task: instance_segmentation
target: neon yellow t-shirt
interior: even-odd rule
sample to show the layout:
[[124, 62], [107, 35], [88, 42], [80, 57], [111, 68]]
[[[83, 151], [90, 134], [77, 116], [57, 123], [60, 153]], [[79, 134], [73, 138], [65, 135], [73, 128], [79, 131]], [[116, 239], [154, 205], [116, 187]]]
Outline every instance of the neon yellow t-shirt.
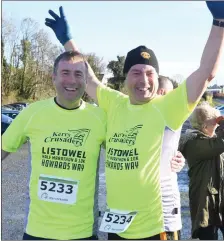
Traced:
[[29, 203], [27, 209], [27, 214], [25, 232], [30, 235], [44, 238], [55, 239], [64, 239], [62, 240], [85, 238], [93, 235], [94, 215], [94, 199], [98, 161], [98, 157], [101, 144], [105, 138], [106, 130], [106, 117], [104, 112], [99, 108], [84, 102], [78, 109], [72, 110], [66, 110], [55, 104], [53, 98], [32, 104], [20, 113], [12, 123], [2, 137], [2, 149], [8, 152], [15, 152], [24, 142], [28, 138], [30, 141], [31, 151], [29, 190]]
[[172, 92], [163, 97], [157, 98], [144, 105], [131, 105], [128, 96], [106, 87], [98, 87], [97, 94], [99, 106], [107, 113], [106, 161], [106, 174], [107, 202], [108, 208], [115, 209], [121, 211], [128, 211], [132, 212], [137, 211], [137, 214], [127, 231], [117, 234], [127, 239], [134, 239], [150, 237], [160, 233], [164, 231], [163, 213], [161, 200], [160, 165], [163, 136], [166, 127], [175, 130], [179, 129], [182, 124], [188, 117], [193, 110], [196, 104], [189, 106], [187, 100], [186, 85], [186, 81]]

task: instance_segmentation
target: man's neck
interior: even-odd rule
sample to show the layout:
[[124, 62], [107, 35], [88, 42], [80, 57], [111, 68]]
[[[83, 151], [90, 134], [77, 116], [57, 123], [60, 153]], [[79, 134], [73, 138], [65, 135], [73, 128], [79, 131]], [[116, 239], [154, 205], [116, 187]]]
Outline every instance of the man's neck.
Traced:
[[58, 105], [62, 108], [70, 110], [76, 109], [80, 107], [82, 102], [82, 100], [80, 99], [74, 102], [61, 100], [58, 96], [56, 97], [54, 98], [56, 99], [54, 99], [57, 105]]

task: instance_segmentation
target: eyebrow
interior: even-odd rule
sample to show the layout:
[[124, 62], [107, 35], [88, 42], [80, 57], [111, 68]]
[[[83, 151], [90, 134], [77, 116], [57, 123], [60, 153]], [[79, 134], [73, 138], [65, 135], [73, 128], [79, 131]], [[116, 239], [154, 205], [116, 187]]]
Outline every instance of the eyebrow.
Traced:
[[141, 70], [136, 69], [132, 69], [131, 72], [141, 72]]
[[[141, 73], [142, 71], [143, 70], [133, 69], [132, 68], [131, 72], [136, 72]], [[154, 71], [152, 70], [146, 70], [146, 72], [154, 73]]]

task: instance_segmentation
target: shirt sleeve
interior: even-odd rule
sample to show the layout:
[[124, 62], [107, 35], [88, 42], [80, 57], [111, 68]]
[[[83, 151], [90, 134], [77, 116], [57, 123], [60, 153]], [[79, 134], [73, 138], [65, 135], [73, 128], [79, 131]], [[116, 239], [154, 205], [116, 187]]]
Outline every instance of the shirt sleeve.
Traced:
[[188, 118], [193, 111], [197, 105], [200, 99], [194, 103], [189, 104], [187, 94], [186, 79], [181, 85], [173, 91], [164, 96], [160, 98], [158, 98], [158, 102], [154, 105], [161, 113], [165, 120], [166, 124], [170, 129], [175, 130], [179, 129]]
[[97, 89], [97, 96], [99, 107], [103, 109], [107, 114], [112, 107], [112, 105], [125, 98], [126, 95], [118, 91], [112, 89], [108, 87], [99, 85]]
[[185, 156], [191, 166], [196, 164], [198, 162], [204, 161], [211, 160], [220, 155], [224, 152], [224, 139], [217, 137], [219, 138], [200, 139], [190, 140], [187, 142], [185, 147], [183, 151], [184, 156]]
[[30, 107], [25, 108], [27, 109], [22, 110], [12, 122], [5, 132], [2, 136], [2, 150], [9, 152], [16, 152], [24, 143], [28, 138], [26, 135], [26, 127], [30, 118], [30, 110], [29, 112]]

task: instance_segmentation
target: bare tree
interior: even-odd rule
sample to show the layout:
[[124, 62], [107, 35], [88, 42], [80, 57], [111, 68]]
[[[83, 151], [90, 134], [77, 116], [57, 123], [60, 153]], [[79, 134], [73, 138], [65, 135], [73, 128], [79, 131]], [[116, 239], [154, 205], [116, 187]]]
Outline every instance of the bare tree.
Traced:
[[[47, 33], [43, 29], [39, 29], [38, 24], [33, 20], [29, 18], [25, 18], [21, 22], [20, 28], [16, 32], [13, 22], [7, 19], [3, 19], [2, 44], [1, 48], [2, 50], [2, 81], [3, 99], [8, 97], [10, 93], [17, 94], [17, 100], [26, 100], [31, 99], [35, 100], [54, 95], [55, 93], [52, 82], [52, 74], [54, 61], [58, 55], [64, 51], [61, 47], [52, 44]], [[102, 58], [98, 57], [95, 53], [91, 53], [85, 55], [97, 76], [101, 78], [105, 70], [105, 65]], [[87, 96], [85, 100], [89, 100]], [[5, 55], [7, 51], [7, 58]]]
[[[1, 65], [2, 69], [2, 88], [3, 94], [8, 95], [11, 90], [12, 90], [13, 84], [12, 78], [14, 73], [13, 72], [13, 66], [16, 47], [16, 46], [18, 42], [18, 36], [17, 38], [18, 32], [12, 20], [10, 19], [2, 18], [2, 42], [1, 40], [2, 47], [1, 45], [2, 53]], [[9, 64], [7, 64], [7, 60], [9, 60]]]
[[86, 57], [88, 62], [92, 68], [94, 72], [99, 79], [101, 78], [101, 74], [105, 72], [106, 66], [107, 65], [103, 62], [103, 58], [98, 57], [95, 53], [87, 53], [89, 54], [85, 54], [85, 58]]

